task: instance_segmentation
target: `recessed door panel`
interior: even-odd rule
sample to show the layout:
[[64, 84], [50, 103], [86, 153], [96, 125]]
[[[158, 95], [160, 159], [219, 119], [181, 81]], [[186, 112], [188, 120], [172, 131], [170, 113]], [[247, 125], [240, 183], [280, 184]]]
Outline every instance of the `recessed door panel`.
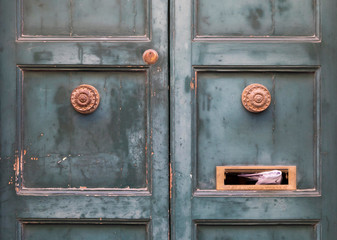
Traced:
[[[147, 149], [150, 149], [148, 126], [149, 120], [149, 89], [148, 74], [146, 70], [123, 71], [109, 70], [101, 71], [65, 70], [57, 71], [50, 70], [36, 71], [22, 70], [22, 115], [23, 143], [22, 188], [147, 188], [149, 167], [149, 161]], [[100, 102], [97, 110], [90, 114], [81, 114], [72, 107], [70, 99], [72, 90], [83, 83], [93, 85], [97, 90], [100, 96]]]
[[[294, 69], [288, 69], [288, 72], [273, 70], [267, 71], [262, 69], [251, 72], [243, 70], [235, 72], [218, 69], [218, 72], [204, 71], [196, 71], [196, 96], [194, 105], [196, 117], [195, 131], [197, 140], [196, 149], [197, 189], [215, 189], [215, 179], [214, 170], [216, 166], [229, 165], [297, 165], [297, 181], [298, 189], [317, 189], [318, 162], [317, 156], [319, 123], [319, 110], [318, 106], [319, 102], [319, 76], [316, 70], [304, 72]], [[258, 83], [266, 87], [271, 92], [271, 102], [269, 107], [261, 113], [251, 113], [245, 109], [241, 100], [242, 93], [246, 85]]]
[[145, 40], [149, 38], [149, 2], [145, 0], [120, 1], [114, 0], [100, 0], [96, 1], [80, 0], [63, 0], [59, 1], [45, 0], [18, 0], [19, 4], [20, 20], [20, 38], [64, 38], [68, 39], [75, 38], [107, 38], [111, 39], [118, 38], [133, 38], [137, 38]]
[[63, 223], [59, 223], [28, 223], [22, 224], [21, 232], [21, 236], [20, 240], [44, 240], [48, 235], [48, 239], [53, 240], [57, 240], [63, 238], [78, 240], [86, 240], [95, 239], [99, 240], [118, 239], [127, 239], [144, 240], [149, 239], [147, 232], [148, 225], [139, 223], [125, 224], [113, 224], [105, 223], [101, 224], [95, 223], [77, 223], [71, 224]]
[[317, 225], [302, 224], [295, 224], [283, 223], [265, 224], [251, 223], [251, 225], [247, 224], [242, 224], [242, 225], [233, 223], [232, 225], [215, 225], [197, 224], [197, 235], [198, 239], [206, 239], [210, 240], [221, 239], [234, 239], [238, 238], [243, 240], [258, 239], [273, 239], [282, 240], [280, 239], [299, 240], [304, 239], [317, 240]]
[[212, 39], [223, 38], [221, 39], [232, 38], [276, 38], [278, 37], [291, 39], [295, 37], [304, 37], [308, 39], [313, 39], [319, 37], [319, 0], [304, 0], [292, 1], [274, 0], [270, 1], [266, 0], [254, 0], [214, 1], [210, 2], [205, 0], [194, 0], [195, 39], [203, 38]]

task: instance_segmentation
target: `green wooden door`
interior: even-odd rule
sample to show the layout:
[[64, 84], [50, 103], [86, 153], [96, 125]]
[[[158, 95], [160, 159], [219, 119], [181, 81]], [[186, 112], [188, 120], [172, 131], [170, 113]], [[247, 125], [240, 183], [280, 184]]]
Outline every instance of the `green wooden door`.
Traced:
[[[167, 239], [169, 226], [168, 111], [168, 36], [167, 1], [135, 0], [122, 1], [116, 0], [27, 0], [7, 1], [3, 0], [0, 7], [1, 29], [1, 189], [1, 239], [13, 240], [66, 239]], [[96, 88], [101, 99], [97, 110], [90, 114], [82, 114], [74, 110], [70, 101], [71, 91], [81, 84], [89, 84]], [[146, 49], [155, 49], [159, 55], [158, 61], [150, 66], [143, 61], [142, 56]], [[85, 89], [81, 100], [96, 94]]]
[[[40, 239], [239, 239], [317, 239], [332, 240], [337, 235], [336, 198], [337, 167], [335, 94], [337, 89], [336, 50], [337, 37], [334, 31], [337, 2], [333, 0], [249, 0], [192, 0], [187, 1], [137, 0], [122, 1], [112, 0], [25, 0], [9, 1], [1, 0], [0, 17], [1, 21], [1, 69], [0, 73], [1, 105], [1, 188], [1, 239], [35, 240]], [[216, 166], [240, 166], [296, 166], [296, 191], [216, 190]], [[244, 88], [253, 83], [263, 84], [270, 92], [271, 104], [265, 111], [255, 114], [247, 111], [241, 104], [241, 94]], [[75, 111], [70, 98], [73, 89], [83, 84], [93, 85], [101, 96], [97, 110], [90, 114], [82, 114]], [[143, 62], [142, 55], [146, 49], [155, 49], [159, 54], [159, 60], [151, 66]], [[167, 93], [170, 76], [170, 99]], [[171, 168], [169, 158], [169, 145], [171, 149]]]
[[[172, 239], [225, 240], [280, 239], [295, 240], [302, 239], [329, 240], [336, 239], [337, 216], [336, 211], [337, 176], [336, 94], [337, 87], [336, 54], [337, 35], [335, 29], [337, 0], [192, 0], [188, 1], [172, 1], [171, 28], [171, 112], [172, 198]], [[296, 191], [216, 190], [216, 166], [262, 166], [297, 166], [297, 187]], [[244, 108], [241, 102], [241, 94], [245, 87], [254, 83], [262, 84], [270, 91], [271, 105], [262, 113], [251, 113]]]

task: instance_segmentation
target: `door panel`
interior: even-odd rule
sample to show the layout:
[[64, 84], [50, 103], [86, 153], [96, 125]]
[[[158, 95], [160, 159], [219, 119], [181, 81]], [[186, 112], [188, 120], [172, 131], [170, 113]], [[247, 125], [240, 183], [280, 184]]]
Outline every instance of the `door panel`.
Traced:
[[[317, 178], [317, 145], [319, 122], [319, 108], [317, 108], [317, 97], [319, 93], [319, 74], [312, 70], [290, 69], [283, 69], [281, 73], [270, 69], [254, 69], [255, 71], [244, 69], [230, 70], [224, 69], [220, 71], [214, 72], [206, 70], [202, 71], [196, 70], [196, 78], [195, 83], [197, 87], [194, 100], [195, 121], [195, 136], [196, 142], [195, 146], [196, 160], [195, 165], [196, 171], [197, 190], [215, 189], [214, 172], [215, 166], [236, 165], [297, 165], [297, 189], [317, 189]], [[246, 86], [256, 82], [262, 84], [270, 89], [273, 99], [270, 107], [260, 114], [252, 114], [243, 108], [241, 101], [237, 101], [237, 96], [241, 96], [242, 91]]]
[[224, 239], [242, 239], [246, 240], [253, 239], [278, 239], [276, 240], [287, 239], [298, 240], [305, 239], [312, 240], [317, 239], [317, 232], [318, 228], [314, 225], [307, 224], [299, 225], [292, 225], [288, 223], [283, 224], [285, 225], [262, 224], [250, 225], [242, 225], [238, 224], [234, 225], [197, 225], [197, 235], [198, 239], [208, 239], [213, 240], [220, 236]]
[[[167, 13], [168, 3], [164, 1], [73, 1], [20, 0], [1, 2], [1, 100], [1, 239], [45, 239], [47, 235], [51, 239], [90, 239], [94, 237], [98, 239], [168, 239], [169, 231], [168, 106], [168, 60]], [[100, 95], [100, 104], [95, 112], [85, 115], [74, 110], [70, 100], [73, 89], [82, 84], [89, 84], [95, 87]], [[146, 49], [156, 49], [160, 59], [153, 65], [146, 64], [141, 57]]]
[[284, 1], [282, 0], [253, 0], [255, 1], [247, 0], [215, 1], [210, 2], [206, 0], [196, 0], [194, 3], [194, 24], [195, 38], [228, 38], [232, 37], [245, 38], [259, 37], [263, 38], [268, 37], [274, 38], [281, 37], [293, 38], [297, 36], [305, 37], [313, 39], [318, 36], [319, 17], [318, 13], [319, 3], [315, 0]]
[[213, 1], [210, 3], [206, 0], [199, 0], [194, 2], [195, 38], [220, 38], [237, 37], [241, 38], [248, 37], [285, 37], [291, 37], [299, 36], [312, 38], [317, 37], [318, 33], [316, 28], [318, 19], [317, 11], [319, 6], [316, 0], [285, 1], [279, 0], [275, 0], [271, 1], [267, 0], [259, 1], [240, 0], [224, 1]]
[[83, 0], [64, 0], [56, 2], [51, 0], [19, 0], [20, 22], [20, 28], [19, 37], [24, 39], [29, 38], [64, 38], [64, 40], [74, 38], [106, 38], [110, 39], [127, 38], [134, 41], [137, 38], [144, 40], [149, 39], [150, 19], [150, 14], [149, 5], [150, 1], [144, 0], [135, 0], [123, 2], [116, 0], [101, 0], [97, 1]]
[[[51, 69], [42, 71], [23, 70], [22, 98], [22, 113], [23, 143], [22, 188], [138, 188], [147, 188], [149, 180], [149, 162], [147, 149], [150, 144], [148, 140], [149, 104], [147, 71], [113, 70], [95, 71], [80, 69], [55, 71]], [[69, 99], [72, 89], [84, 83], [94, 85], [99, 92], [101, 100], [98, 109], [90, 115], [79, 114], [69, 107]]]
[[[335, 0], [271, 1], [213, 1], [195, 0], [191, 1], [172, 1], [171, 28], [171, 109], [172, 201], [172, 239], [334, 239], [337, 231], [330, 226], [337, 221], [336, 214], [331, 209], [336, 209], [336, 189], [330, 185], [336, 181], [335, 145], [337, 138], [335, 128], [335, 109], [334, 93], [337, 89], [336, 81], [337, 73], [333, 64], [336, 60], [335, 51], [336, 36], [331, 27], [337, 16], [330, 10], [337, 5]], [[297, 189], [293, 191], [233, 190], [216, 190], [216, 166], [278, 166], [297, 166]], [[263, 84], [271, 93], [271, 104], [263, 113], [249, 113], [242, 104], [241, 95], [246, 86], [253, 83]]]
[[61, 239], [65, 236], [69, 239], [97, 239], [101, 240], [106, 239], [135, 239], [139, 240], [144, 239], [148, 239], [147, 228], [147, 224], [93, 224], [87, 223], [83, 224], [73, 223], [69, 224], [61, 223], [55, 223], [33, 224], [32, 223], [26, 224], [22, 224], [22, 228], [21, 228], [23, 239], [28, 240], [44, 240], [46, 235], [50, 239], [54, 240]]

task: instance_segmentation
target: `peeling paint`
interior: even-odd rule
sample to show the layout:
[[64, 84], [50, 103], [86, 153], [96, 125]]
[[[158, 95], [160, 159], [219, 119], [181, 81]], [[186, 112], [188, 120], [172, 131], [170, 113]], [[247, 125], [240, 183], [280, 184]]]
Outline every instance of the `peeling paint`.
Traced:
[[194, 89], [194, 84], [192, 80], [190, 83], [190, 87], [193, 91]]
[[[15, 162], [13, 167], [15, 174], [15, 191], [18, 192], [19, 190], [19, 183], [18, 179], [19, 181], [20, 167], [20, 159], [18, 155], [18, 154], [15, 154]], [[17, 153], [17, 150], [16, 152]]]
[[13, 185], [14, 183], [14, 178], [12, 177], [10, 177], [10, 179], [8, 183], [9, 185]]
[[67, 157], [62, 158], [64, 159], [58, 161], [57, 164], [59, 164], [65, 161], [66, 159], [67, 161]]

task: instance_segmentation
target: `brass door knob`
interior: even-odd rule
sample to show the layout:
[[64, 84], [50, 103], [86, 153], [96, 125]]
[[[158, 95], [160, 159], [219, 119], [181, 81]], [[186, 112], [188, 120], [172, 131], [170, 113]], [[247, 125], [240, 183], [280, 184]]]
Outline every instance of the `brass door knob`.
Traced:
[[251, 112], [256, 113], [262, 112], [268, 108], [271, 102], [271, 97], [270, 93], [266, 87], [260, 84], [255, 83], [250, 85], [249, 85], [243, 90], [241, 98], [243, 106], [245, 107], [245, 109]]
[[155, 50], [151, 49], [146, 50], [143, 54], [143, 59], [145, 63], [146, 61], [146, 63], [151, 65], [152, 64], [156, 63], [158, 59], [158, 54]]
[[83, 114], [88, 114], [94, 112], [97, 108], [99, 104], [100, 100], [100, 97], [98, 92], [95, 87], [94, 87], [90, 85], [84, 84], [77, 87], [72, 91], [71, 98], [71, 103], [75, 110]]

